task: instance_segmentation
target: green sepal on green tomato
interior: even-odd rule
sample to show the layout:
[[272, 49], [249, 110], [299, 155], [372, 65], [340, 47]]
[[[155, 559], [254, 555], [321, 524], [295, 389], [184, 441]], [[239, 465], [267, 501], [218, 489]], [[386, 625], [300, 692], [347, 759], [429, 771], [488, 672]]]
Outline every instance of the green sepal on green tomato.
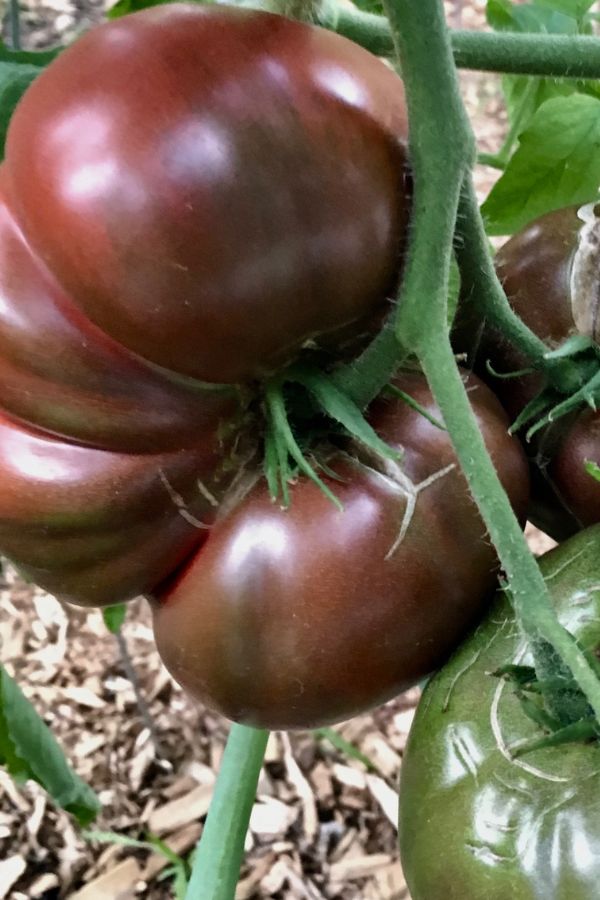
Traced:
[[[403, 866], [413, 900], [597, 900], [600, 877], [600, 747], [595, 740], [535, 750], [519, 758], [512, 756], [521, 743], [544, 735], [542, 730], [526, 715], [511, 685], [490, 673], [507, 664], [526, 665], [532, 661], [506, 594], [499, 593], [485, 620], [427, 686], [416, 715], [402, 765], [399, 834]], [[544, 556], [540, 563], [560, 621], [590, 652], [597, 653], [600, 643], [600, 579], [597, 572], [600, 555], [600, 526], [595, 525], [573, 537]]]

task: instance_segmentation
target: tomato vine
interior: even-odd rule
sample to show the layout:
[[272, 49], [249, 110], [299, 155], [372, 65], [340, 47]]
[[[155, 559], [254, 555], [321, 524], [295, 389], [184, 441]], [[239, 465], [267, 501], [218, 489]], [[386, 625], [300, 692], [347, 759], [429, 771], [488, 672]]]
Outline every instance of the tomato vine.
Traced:
[[[362, 406], [382, 387], [407, 347], [418, 357], [443, 416], [471, 489], [508, 578], [516, 613], [533, 644], [535, 664], [543, 671], [558, 654], [570, 670], [600, 720], [600, 683], [590, 662], [556, 618], [544, 580], [531, 553], [489, 457], [467, 399], [451, 346], [446, 305], [453, 243], [457, 229], [457, 252], [466, 278], [481, 289], [477, 296], [487, 315], [568, 395], [586, 379], [574, 361], [547, 356], [547, 347], [512, 314], [494, 270], [470, 175], [475, 158], [474, 138], [459, 93], [456, 66], [574, 77], [597, 77], [600, 73], [600, 42], [594, 38], [526, 35], [467, 35], [455, 32], [450, 40], [441, 0], [424, 0], [419, 6], [406, 0], [384, 0], [389, 20], [361, 12], [348, 12], [332, 5], [316, 7], [313, 18], [380, 54], [390, 55], [392, 40], [401, 61], [411, 124], [410, 153], [414, 186], [411, 237], [394, 327], [386, 327], [358, 361], [337, 374], [337, 382]], [[210, 857], [206, 851], [198, 853], [195, 869], [204, 862], [206, 879], [226, 861], [233, 870], [238, 868], [242, 849], [223, 834]], [[219, 777], [219, 796], [252, 795], [256, 773], [249, 777], [228, 767]], [[255, 747], [259, 739], [255, 731], [234, 725], [229, 739], [238, 747]], [[191, 891], [201, 883], [199, 874], [190, 886], [189, 899], [228, 900], [232, 895], [216, 889], [210, 894]], [[435, 247], [436, 265], [431, 265], [431, 249]], [[552, 693], [546, 699], [552, 710]]]

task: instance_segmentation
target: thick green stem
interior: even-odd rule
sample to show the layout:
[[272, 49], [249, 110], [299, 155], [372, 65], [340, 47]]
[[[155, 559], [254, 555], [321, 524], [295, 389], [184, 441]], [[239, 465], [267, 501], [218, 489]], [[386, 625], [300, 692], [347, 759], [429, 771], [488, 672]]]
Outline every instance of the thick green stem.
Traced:
[[[600, 683], [585, 657], [556, 619], [545, 584], [493, 466], [471, 408], [454, 358], [448, 331], [446, 309], [450, 260], [459, 199], [473, 155], [474, 141], [461, 99], [441, 0], [422, 0], [418, 5], [409, 0], [386, 0], [394, 40], [401, 59], [411, 124], [410, 154], [414, 183], [413, 219], [405, 274], [397, 314], [397, 333], [401, 344], [414, 350], [422, 365], [478, 507], [508, 578], [521, 624], [533, 638], [545, 638], [566, 663], [600, 719]], [[464, 213], [468, 217], [467, 230], [479, 233], [480, 221], [473, 218], [473, 192], [471, 187], [462, 193], [468, 200]], [[489, 256], [480, 246], [480, 260]]]
[[393, 317], [357, 359], [339, 368], [332, 376], [335, 385], [363, 409], [381, 392], [401, 364], [401, 349], [395, 334]]
[[269, 733], [233, 724], [226, 746], [208, 816], [195, 857], [192, 874], [185, 900], [234, 900], [250, 814], [255, 797], [257, 784]]
[[513, 33], [508, 32], [494, 33], [480, 33], [472, 31], [454, 31], [451, 35], [452, 46], [456, 65], [460, 68], [501, 73], [584, 79], [595, 79], [600, 77], [600, 39], [591, 36]]
[[[450, 32], [451, 45], [456, 65], [461, 68], [502, 73], [585, 79], [600, 79], [600, 39], [592, 36], [458, 31]], [[363, 12], [349, 5], [338, 4], [335, 0], [325, 0], [316, 7], [313, 17], [318, 23], [351, 39], [377, 55], [391, 56], [395, 50], [390, 25], [385, 17]]]
[[529, 634], [538, 634], [552, 645], [567, 665], [594, 709], [596, 716], [600, 716], [600, 682], [584, 656], [557, 620], [541, 573], [535, 560], [528, 548], [522, 532], [486, 450], [484, 441], [469, 403], [467, 393], [456, 366], [448, 335], [442, 341], [437, 334], [431, 337], [420, 350], [419, 357], [433, 394], [438, 404], [468, 482], [508, 579], [516, 614]]

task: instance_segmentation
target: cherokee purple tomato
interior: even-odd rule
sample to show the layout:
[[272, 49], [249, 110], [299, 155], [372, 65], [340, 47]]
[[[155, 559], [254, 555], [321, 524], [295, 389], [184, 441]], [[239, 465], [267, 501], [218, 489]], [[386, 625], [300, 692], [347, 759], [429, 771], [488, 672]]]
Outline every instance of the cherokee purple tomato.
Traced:
[[[496, 255], [496, 268], [512, 307], [522, 320], [553, 349], [571, 336], [583, 334], [599, 342], [600, 256], [598, 239], [600, 227], [593, 205], [554, 211], [536, 220], [508, 241]], [[557, 538], [561, 538], [577, 529], [600, 521], [600, 484], [585, 471], [584, 464], [587, 459], [600, 464], [600, 414], [586, 410], [558, 420], [542, 432], [527, 448], [534, 466], [532, 518]], [[486, 378], [513, 420], [544, 385], [541, 376], [534, 374], [508, 380], [497, 379], [484, 371], [487, 359], [500, 372], [517, 371], [528, 367], [528, 360], [491, 327], [482, 333], [464, 312], [458, 316], [454, 339], [456, 350], [469, 351], [473, 342], [479, 342], [474, 367]]]
[[65, 52], [33, 83], [14, 114], [7, 139], [6, 164], [13, 210], [29, 244], [77, 306], [106, 333], [147, 360], [174, 371], [213, 383], [245, 381], [277, 368], [297, 354], [302, 345], [354, 323], [361, 332], [366, 318], [382, 308], [395, 286], [408, 213], [405, 182], [407, 123], [402, 81], [377, 58], [339, 35], [267, 13], [220, 6], [174, 4], [153, 8], [95, 28]]
[[105, 449], [143, 453], [151, 451], [176, 450], [196, 444], [204, 434], [214, 435], [221, 421], [235, 415], [238, 397], [235, 389], [203, 385], [154, 366], [127, 350], [86, 318], [61, 287], [40, 258], [34, 255], [24, 238], [5, 199], [3, 167], [0, 167], [0, 408], [13, 417], [56, 435]]
[[108, 605], [133, 598], [167, 577], [205, 538], [216, 511], [210, 493], [218, 494], [219, 484], [214, 475], [220, 462], [215, 448], [207, 439], [186, 450], [144, 454], [118, 453], [67, 442], [22, 426], [0, 415], [0, 548], [28, 578], [64, 600], [83, 605]]
[[[196, 698], [236, 721], [264, 728], [304, 728], [342, 720], [389, 699], [439, 666], [484, 609], [486, 594], [494, 585], [497, 562], [493, 550], [458, 465], [447, 433], [398, 400], [378, 400], [370, 409], [370, 419], [382, 437], [392, 445], [405, 448], [402, 463], [377, 464], [355, 448], [354, 454], [335, 450], [326, 461], [340, 480], [325, 479], [345, 507], [341, 513], [312, 482], [302, 477], [291, 487], [291, 505], [285, 511], [273, 503], [262, 480], [218, 520], [200, 550], [153, 599], [154, 625], [159, 653], [175, 678]], [[507, 419], [492, 393], [472, 376], [470, 398], [496, 467], [517, 511], [523, 514], [528, 490], [527, 466], [519, 443], [507, 434]], [[438, 416], [422, 375], [406, 375], [398, 384]], [[409, 500], [415, 508], [403, 539], [401, 529]]]

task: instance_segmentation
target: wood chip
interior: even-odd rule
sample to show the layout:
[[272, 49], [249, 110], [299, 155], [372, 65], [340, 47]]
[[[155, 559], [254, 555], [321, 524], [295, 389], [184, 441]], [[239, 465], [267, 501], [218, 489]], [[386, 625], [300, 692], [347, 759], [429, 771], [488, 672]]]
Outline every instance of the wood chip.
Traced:
[[388, 900], [410, 900], [409, 894], [400, 863], [397, 861], [384, 867], [375, 873], [374, 879], [379, 888], [381, 898]]
[[283, 748], [285, 765], [289, 779], [294, 786], [302, 804], [303, 816], [303, 828], [308, 840], [313, 841], [318, 832], [319, 823], [315, 797], [311, 785], [302, 772], [293, 754], [290, 739], [288, 733], [281, 733], [281, 744]]
[[[153, 878], [164, 868], [169, 864], [169, 860], [162, 854], [151, 854], [144, 865], [134, 858], [130, 857], [96, 879], [74, 894], [70, 895], [69, 900], [131, 900], [138, 895], [137, 887], [140, 881], [147, 881]], [[197, 841], [201, 832], [201, 825], [194, 823], [172, 837], [166, 842], [170, 849], [179, 855], [186, 854]]]
[[373, 875], [383, 868], [389, 865], [392, 860], [388, 854], [375, 854], [351, 859], [347, 858], [338, 862], [331, 866], [330, 873], [331, 882], [338, 883], [360, 879]]
[[152, 833], [159, 835], [171, 832], [191, 822], [195, 822], [207, 814], [213, 791], [213, 785], [199, 785], [197, 788], [155, 810], [149, 818], [149, 828]]
[[298, 809], [273, 798], [268, 797], [262, 802], [254, 803], [250, 818], [250, 830], [257, 836], [264, 838], [279, 836], [283, 836], [298, 817]]
[[360, 791], [366, 789], [366, 777], [365, 773], [351, 766], [335, 763], [332, 770], [334, 778], [341, 784], [347, 787]]
[[401, 763], [401, 757], [391, 748], [389, 744], [381, 734], [373, 730], [366, 736], [361, 745], [361, 750], [374, 764], [382, 775], [389, 778], [397, 777]]
[[398, 792], [394, 790], [382, 779], [378, 776], [372, 775], [367, 775], [366, 780], [368, 789], [379, 805], [394, 829], [397, 829], [399, 799]]
[[60, 887], [59, 879], [54, 873], [45, 873], [33, 882], [29, 889], [29, 894], [31, 898], [35, 898], [42, 897], [46, 893]]
[[34, 799], [34, 806], [33, 811], [27, 820], [26, 825], [29, 834], [32, 838], [36, 838], [42, 824], [47, 804], [47, 795], [35, 785], [37, 790]]
[[261, 881], [270, 870], [276, 858], [276, 853], [270, 852], [263, 857], [256, 860], [248, 876], [238, 882], [235, 895], [235, 900], [249, 900], [256, 896], [256, 889]]
[[22, 856], [16, 855], [8, 858], [0, 863], [0, 900], [7, 897], [12, 887], [18, 879], [22, 876], [26, 869], [26, 863]]
[[105, 701], [94, 692], [86, 687], [69, 686], [64, 689], [63, 696], [77, 704], [93, 709], [104, 709], [106, 705]]
[[394, 726], [401, 734], [408, 735], [414, 719], [415, 711], [414, 709], [407, 709], [409, 710], [404, 710], [396, 714], [393, 719]]

